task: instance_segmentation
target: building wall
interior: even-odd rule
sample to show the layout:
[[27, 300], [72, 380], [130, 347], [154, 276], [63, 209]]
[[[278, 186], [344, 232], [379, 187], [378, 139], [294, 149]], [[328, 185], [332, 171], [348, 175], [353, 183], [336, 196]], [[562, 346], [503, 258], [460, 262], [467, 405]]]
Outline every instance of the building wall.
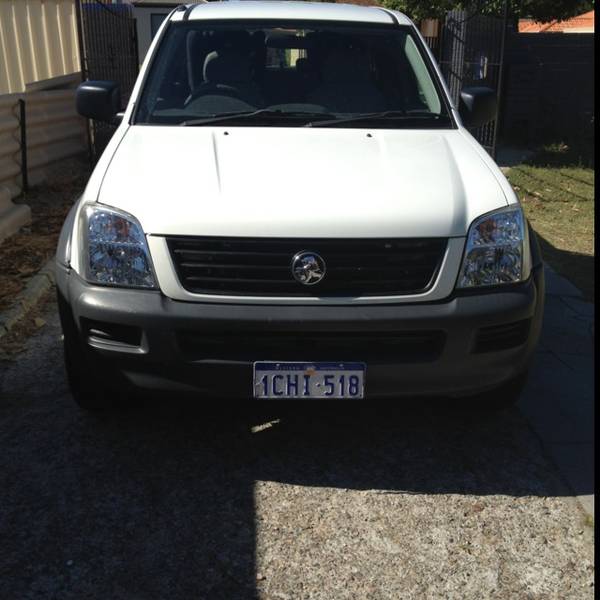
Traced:
[[77, 28], [75, 0], [0, 0], [0, 94], [25, 92], [26, 84], [80, 71], [80, 63], [77, 38]]
[[152, 31], [177, 5], [169, 6], [165, 4], [156, 6], [148, 5], [135, 5], [133, 13], [137, 23], [138, 51], [139, 62], [142, 63], [148, 50], [156, 31]]

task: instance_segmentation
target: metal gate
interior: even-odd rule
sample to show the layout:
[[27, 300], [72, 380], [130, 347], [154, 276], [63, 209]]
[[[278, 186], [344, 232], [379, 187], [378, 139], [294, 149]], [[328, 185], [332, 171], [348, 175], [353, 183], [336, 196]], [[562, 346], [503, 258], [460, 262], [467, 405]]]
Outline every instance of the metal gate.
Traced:
[[[125, 107], [133, 89], [139, 68], [136, 21], [133, 15], [131, 4], [115, 4], [108, 0], [76, 0], [81, 66], [84, 79], [109, 80], [116, 81], [120, 87], [123, 107]], [[97, 161], [117, 127], [110, 124], [92, 121], [90, 131], [90, 148], [92, 160]]]
[[[439, 35], [433, 38], [424, 37], [438, 59], [440, 67], [448, 85], [452, 98], [458, 107], [461, 88], [471, 85], [486, 86], [496, 90], [500, 105], [504, 48], [507, 22], [506, 11], [504, 17], [497, 17], [468, 12], [464, 10], [455, 10], [448, 12], [439, 30]], [[495, 155], [497, 137], [498, 119], [473, 130], [473, 135], [491, 155]]]

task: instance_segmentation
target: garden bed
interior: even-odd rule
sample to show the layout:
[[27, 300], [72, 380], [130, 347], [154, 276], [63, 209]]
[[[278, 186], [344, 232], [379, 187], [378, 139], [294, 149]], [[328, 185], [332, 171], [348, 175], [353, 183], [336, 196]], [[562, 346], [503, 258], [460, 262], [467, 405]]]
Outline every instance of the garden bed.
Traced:
[[85, 158], [76, 158], [62, 161], [54, 166], [53, 171], [47, 182], [30, 190], [14, 202], [27, 204], [31, 207], [32, 224], [0, 243], [0, 311], [4, 311], [11, 306], [18, 293], [22, 291], [30, 278], [39, 271], [54, 254], [62, 225], [67, 214], [74, 202], [83, 191], [90, 173], [89, 164]]

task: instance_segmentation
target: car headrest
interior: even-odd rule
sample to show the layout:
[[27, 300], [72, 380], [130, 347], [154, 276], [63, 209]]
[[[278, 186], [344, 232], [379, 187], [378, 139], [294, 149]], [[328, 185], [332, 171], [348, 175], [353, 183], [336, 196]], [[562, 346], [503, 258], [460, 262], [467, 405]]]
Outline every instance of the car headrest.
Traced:
[[309, 68], [308, 58], [298, 58], [296, 61], [295, 66], [297, 71], [300, 72], [306, 72]]
[[195, 89], [195, 87], [201, 84], [203, 80], [203, 70], [204, 62], [203, 57], [205, 57], [207, 51], [205, 42], [198, 32], [192, 31], [186, 36], [187, 77], [190, 89]]
[[246, 83], [251, 81], [252, 77], [249, 57], [234, 51], [226, 50], [217, 50], [209, 53], [205, 58], [203, 72], [205, 82], [226, 84], [239, 83]]

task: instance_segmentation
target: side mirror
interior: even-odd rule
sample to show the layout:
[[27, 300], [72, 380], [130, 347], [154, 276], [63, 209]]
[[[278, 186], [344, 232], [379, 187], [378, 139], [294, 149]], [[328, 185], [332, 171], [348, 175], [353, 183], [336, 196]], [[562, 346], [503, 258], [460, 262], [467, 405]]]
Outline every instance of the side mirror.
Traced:
[[496, 93], [493, 89], [486, 87], [473, 86], [463, 88], [460, 95], [459, 108], [459, 113], [465, 126], [471, 128], [483, 125], [495, 119], [497, 111], [497, 98]]
[[111, 81], [96, 81], [88, 80], [79, 85], [76, 92], [76, 107], [79, 114], [83, 116], [94, 120], [112, 123], [121, 109], [121, 98], [119, 85], [115, 82]]

